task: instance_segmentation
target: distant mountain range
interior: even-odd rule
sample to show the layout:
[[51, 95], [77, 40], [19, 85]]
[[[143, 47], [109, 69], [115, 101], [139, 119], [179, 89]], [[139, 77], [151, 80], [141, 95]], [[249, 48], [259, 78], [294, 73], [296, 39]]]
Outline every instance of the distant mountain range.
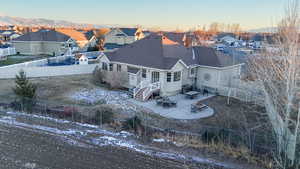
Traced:
[[277, 28], [275, 27], [269, 27], [265, 28], [261, 28], [257, 29], [248, 30], [248, 32], [257, 33], [273, 33], [277, 32]]
[[[86, 27], [103, 28], [112, 27], [116, 27], [125, 26], [123, 25], [105, 25], [89, 24], [85, 24], [72, 22], [68, 21], [60, 20], [55, 20], [39, 18], [33, 19], [35, 18], [30, 18], [14, 17], [10, 16], [0, 15], [0, 26], [9, 25], [31, 26], [37, 26], [56, 27], [74, 27], [81, 28]], [[248, 30], [248, 32], [257, 33], [272, 32], [276, 32], [278, 28], [274, 27], [267, 27], [269, 28], [264, 28]]]
[[76, 23], [68, 21], [60, 20], [54, 20], [38, 18], [36, 19], [24, 18], [20, 17], [2, 16], [0, 14], [0, 26], [9, 25], [31, 26], [36, 26], [59, 27], [79, 27], [77, 28], [86, 27], [93, 27], [98, 28], [109, 27], [107, 26], [102, 25], [86, 24]]

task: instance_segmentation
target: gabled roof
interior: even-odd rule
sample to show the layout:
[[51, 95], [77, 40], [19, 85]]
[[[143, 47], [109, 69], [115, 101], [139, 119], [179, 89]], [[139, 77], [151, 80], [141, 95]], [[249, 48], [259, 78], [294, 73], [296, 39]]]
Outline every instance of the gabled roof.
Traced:
[[182, 44], [184, 43], [184, 39], [185, 33], [175, 32], [164, 32], [163, 34], [171, 40], [176, 42]]
[[88, 41], [88, 40], [84, 33], [78, 31], [73, 29], [58, 29], [55, 31], [57, 31], [66, 35], [77, 41]]
[[19, 37], [13, 40], [16, 41], [46, 41], [63, 42], [68, 41], [70, 38], [70, 36], [68, 36], [62, 33], [52, 30], [40, 30], [36, 32], [30, 32]]
[[92, 30], [85, 32], [84, 34], [87, 39], [90, 40], [95, 36], [95, 32]]
[[233, 33], [220, 33], [217, 35], [217, 39], [221, 39], [227, 36], [231, 37], [236, 38], [236, 35]]
[[138, 30], [138, 28], [118, 28], [128, 36], [135, 36], [135, 35]]
[[219, 67], [230, 66], [226, 63], [227, 57], [217, 54], [215, 50], [211, 48], [205, 47], [198, 47], [188, 48], [161, 35], [153, 34], [141, 40], [135, 42], [131, 44], [125, 46], [113, 52], [105, 53], [109, 60], [113, 62], [117, 62], [130, 64], [134, 65], [167, 70], [171, 69], [179, 60], [183, 61], [185, 65], [189, 66], [196, 65], [201, 65], [215, 67]]
[[187, 61], [187, 60], [184, 62], [188, 62], [200, 65], [214, 67], [223, 67], [230, 66], [234, 65], [233, 58], [232, 56], [223, 54], [223, 53], [216, 51], [212, 48], [200, 46], [198, 47], [193, 47], [195, 55], [195, 60], [193, 61]]
[[256, 34], [252, 36], [251, 39], [251, 40], [256, 41], [263, 41], [264, 40], [264, 36], [260, 34]]

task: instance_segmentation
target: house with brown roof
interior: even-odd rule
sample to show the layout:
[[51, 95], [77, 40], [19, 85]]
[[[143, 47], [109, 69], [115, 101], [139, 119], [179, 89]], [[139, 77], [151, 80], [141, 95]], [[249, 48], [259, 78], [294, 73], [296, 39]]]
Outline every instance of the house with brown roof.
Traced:
[[131, 44], [125, 46], [113, 52], [103, 53], [100, 57], [100, 67], [105, 71], [115, 71], [119, 72], [124, 71], [128, 73], [128, 84], [124, 84], [125, 87], [134, 89], [134, 97], [138, 98], [142, 100], [147, 100], [153, 93], [157, 92], [162, 96], [167, 96], [176, 94], [180, 92], [184, 86], [188, 85], [198, 89], [209, 88], [217, 89], [223, 86], [229, 85], [231, 79], [240, 77], [241, 68], [242, 64], [234, 64], [234, 63], [231, 57], [220, 53], [211, 48], [205, 47], [186, 47], [183, 45], [168, 39], [166, 36], [153, 34]]
[[60, 55], [64, 54], [69, 51], [75, 50], [79, 50], [86, 51], [88, 47], [93, 46], [91, 45], [96, 45], [96, 36], [88, 36], [81, 32], [71, 29], [61, 29], [51, 30], [43, 29], [36, 32], [30, 32], [23, 35], [13, 40], [12, 43], [18, 53], [22, 54], [31, 55], [39, 55], [43, 54], [48, 55]]
[[96, 45], [97, 38], [96, 37], [93, 31], [85, 32], [81, 32], [74, 29], [56, 29], [56, 31], [57, 31], [71, 37], [74, 41], [75, 40], [78, 46], [82, 51], [86, 51], [88, 47], [92, 47]]
[[17, 53], [28, 55], [39, 55], [43, 54], [48, 55], [61, 55], [68, 51], [71, 48], [77, 47], [78, 46], [76, 42], [77, 41], [73, 39], [69, 36], [65, 34], [52, 30], [40, 30], [36, 32], [30, 32], [21, 36], [17, 38], [12, 41], [12, 45], [16, 48]]

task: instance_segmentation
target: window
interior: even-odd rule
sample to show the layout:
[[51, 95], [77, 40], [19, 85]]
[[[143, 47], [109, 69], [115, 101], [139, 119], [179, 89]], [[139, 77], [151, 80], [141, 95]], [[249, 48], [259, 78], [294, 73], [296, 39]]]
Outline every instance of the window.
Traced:
[[176, 82], [181, 80], [181, 71], [177, 71], [179, 72], [174, 72], [174, 80], [172, 81]]
[[109, 71], [113, 71], [113, 64], [111, 62], [109, 65]]
[[167, 72], [167, 82], [171, 82], [172, 78], [172, 73], [171, 72]]
[[120, 72], [121, 72], [121, 65], [119, 64], [117, 64], [117, 71]]
[[158, 72], [152, 72], [152, 80], [151, 78], [152, 83], [154, 83], [159, 81], [159, 77], [160, 73]]
[[102, 69], [104, 70], [108, 70], [107, 63], [103, 62], [102, 65]]
[[143, 78], [147, 78], [147, 70], [146, 69], [142, 69], [142, 76]]

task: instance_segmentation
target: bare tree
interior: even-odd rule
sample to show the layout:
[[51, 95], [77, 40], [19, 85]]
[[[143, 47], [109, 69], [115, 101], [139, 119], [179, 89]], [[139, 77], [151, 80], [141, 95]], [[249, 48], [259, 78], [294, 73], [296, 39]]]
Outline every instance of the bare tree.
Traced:
[[106, 71], [105, 74], [105, 81], [109, 84], [111, 89], [119, 89], [123, 87], [124, 87], [124, 85], [128, 84], [128, 76], [127, 72], [122, 72], [110, 71]]
[[[298, 1], [294, 0], [289, 2], [288, 6], [286, 10], [286, 15], [280, 23], [278, 27], [279, 29], [278, 37], [276, 38], [277, 45], [276, 50], [263, 51], [260, 57], [254, 57], [250, 62], [250, 67], [253, 74], [260, 83], [264, 91], [266, 109], [276, 134], [278, 149], [279, 150], [276, 155], [276, 159], [281, 168], [286, 168], [290, 165], [293, 165], [297, 143], [297, 138], [299, 134], [299, 124], [300, 120], [299, 105], [299, 90], [298, 86], [299, 82], [299, 77], [300, 57], [299, 53], [300, 49], [299, 42], [299, 28]], [[290, 159], [292, 163], [288, 163]]]

